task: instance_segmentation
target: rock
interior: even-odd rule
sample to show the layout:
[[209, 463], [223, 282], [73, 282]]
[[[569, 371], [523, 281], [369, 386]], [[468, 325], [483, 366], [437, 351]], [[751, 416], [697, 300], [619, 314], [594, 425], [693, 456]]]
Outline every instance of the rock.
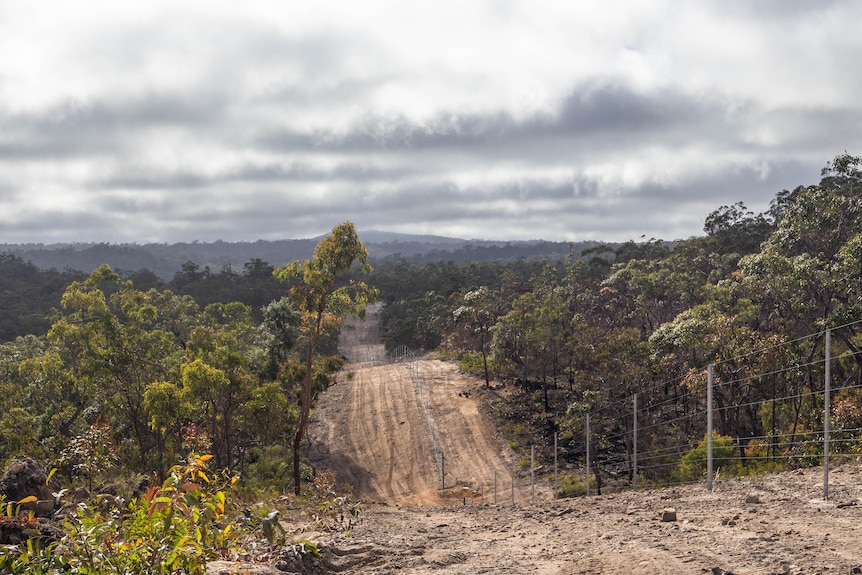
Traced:
[[50, 515], [53, 511], [55, 498], [53, 492], [57, 486], [46, 484], [48, 479], [48, 472], [44, 465], [31, 458], [27, 458], [14, 461], [0, 479], [0, 494], [4, 494], [9, 502], [16, 502], [33, 495], [38, 501], [27, 509], [34, 509], [39, 515], [44, 516]]
[[660, 520], [663, 522], [673, 522], [677, 520], [677, 514], [675, 508], [664, 508], [660, 513]]
[[757, 495], [748, 495], [746, 498], [745, 502], [748, 504], [761, 504], [762, 502], [759, 496]]
[[49, 520], [41, 519], [33, 521], [25, 517], [18, 517], [14, 518], [6, 518], [0, 522], [0, 544], [5, 545], [17, 545], [32, 539], [38, 540], [45, 544], [58, 541], [66, 534], [60, 528]]
[[272, 566], [231, 561], [212, 561], [207, 564], [207, 575], [232, 575], [236, 574], [251, 575], [280, 575], [283, 573]]
[[76, 487], [71, 494], [71, 501], [73, 504], [77, 504], [87, 500], [90, 498], [90, 494], [88, 490], [83, 487]]

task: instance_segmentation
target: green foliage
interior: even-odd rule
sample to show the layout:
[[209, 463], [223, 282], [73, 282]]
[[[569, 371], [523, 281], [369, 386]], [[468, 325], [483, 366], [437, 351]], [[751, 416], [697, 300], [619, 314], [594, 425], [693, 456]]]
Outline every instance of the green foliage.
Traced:
[[838, 452], [851, 453], [857, 454], [862, 452], [862, 390], [852, 389], [839, 393], [834, 399], [832, 405], [832, 424], [837, 431], [832, 438], [832, 449]]
[[266, 359], [263, 368], [264, 373], [270, 380], [275, 378], [281, 365], [286, 361], [288, 352], [294, 347], [299, 336], [299, 328], [301, 320], [301, 314], [289, 298], [284, 297], [276, 301], [271, 302], [262, 308], [263, 316], [263, 327], [265, 335], [263, 346], [266, 351]]
[[88, 491], [93, 492], [94, 480], [106, 478], [109, 471], [118, 465], [119, 461], [113, 441], [111, 426], [106, 422], [101, 420], [96, 422], [82, 434], [71, 439], [67, 448], [62, 451], [58, 460], [58, 465], [66, 470], [71, 477], [82, 476], [86, 479]]
[[290, 449], [283, 445], [274, 445], [265, 447], [253, 447], [246, 455], [247, 461], [242, 478], [242, 486], [251, 492], [261, 494], [265, 493], [280, 494], [290, 485], [290, 472], [292, 460], [292, 454]]
[[[334, 474], [330, 471], [325, 471], [320, 473], [315, 477], [307, 500], [312, 519], [318, 529], [339, 532], [348, 532], [356, 525], [359, 520], [361, 509], [360, 504], [354, 500], [350, 492], [337, 489]], [[316, 554], [316, 548], [312, 544], [312, 548]]]
[[[583, 496], [587, 494], [587, 483], [584, 479], [584, 474], [568, 474], [560, 477], [557, 488], [555, 492], [555, 497], [560, 498], [567, 498]], [[596, 493], [595, 477], [591, 474], [589, 477], [589, 488], [591, 493]]]
[[211, 456], [192, 454], [186, 463], [172, 468], [168, 477], [161, 485], [152, 487], [145, 496], [133, 500], [126, 505], [115, 499], [111, 505], [79, 505], [65, 521], [66, 536], [60, 541], [49, 545], [41, 544], [36, 538], [21, 544], [0, 549], [0, 568], [3, 572], [43, 574], [67, 572], [107, 575], [136, 573], [204, 575], [208, 561], [229, 554], [236, 539], [234, 524], [226, 519], [226, 490], [236, 479], [206, 469]]
[[37, 436], [38, 429], [33, 425], [33, 416], [25, 409], [21, 407], [12, 407], [0, 413], [0, 463], [3, 467], [15, 457], [30, 456], [40, 459], [45, 456], [45, 451]]
[[460, 354], [459, 361], [460, 370], [465, 373], [469, 373], [478, 375], [482, 373], [484, 364], [483, 362], [483, 358], [480, 352], [474, 351], [465, 351]]
[[64, 271], [59, 273], [56, 269], [64, 269], [65, 265], [45, 271], [20, 257], [9, 253], [0, 253], [0, 308], [3, 312], [0, 316], [0, 343], [11, 342], [17, 338], [33, 334], [44, 334], [50, 326], [49, 318], [53, 309], [58, 306], [65, 286], [71, 281], [85, 276], [82, 272]]
[[[698, 445], [682, 456], [681, 461], [675, 473], [675, 480], [682, 482], [700, 481], [704, 478], [707, 470], [707, 455], [708, 451], [707, 438], [705, 437]], [[738, 450], [734, 443], [733, 438], [713, 432], [712, 450], [713, 454], [713, 468], [715, 472], [731, 476], [736, 474], [739, 457]]]
[[745, 455], [744, 466], [740, 466], [739, 474], [744, 475], [766, 473], [773, 473], [786, 469], [786, 460], [780, 456], [781, 452], [778, 450], [778, 446], [763, 439], [754, 439], [749, 442], [744, 451]]
[[793, 468], [800, 468], [813, 467], [821, 464], [823, 451], [822, 433], [817, 432], [804, 427], [800, 427], [793, 436], [793, 440], [788, 446], [784, 454], [784, 459], [788, 467]]

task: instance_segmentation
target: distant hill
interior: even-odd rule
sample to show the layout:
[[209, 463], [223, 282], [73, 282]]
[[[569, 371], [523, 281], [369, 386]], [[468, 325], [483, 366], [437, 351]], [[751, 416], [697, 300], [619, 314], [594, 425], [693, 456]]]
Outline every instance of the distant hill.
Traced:
[[[74, 270], [88, 273], [105, 262], [118, 272], [152, 271], [164, 280], [169, 280], [190, 261], [202, 268], [209, 267], [214, 273], [229, 267], [237, 273], [242, 273], [244, 264], [256, 258], [276, 266], [300, 259], [310, 258], [319, 238], [270, 241], [240, 242], [215, 241], [210, 243], [138, 244], [78, 243], [58, 244], [0, 244], [0, 253], [12, 254], [44, 270]], [[451, 261], [462, 263], [477, 261], [502, 261], [518, 259], [538, 259], [563, 260], [574, 249], [576, 253], [603, 242], [580, 242], [572, 244], [566, 242], [470, 240], [429, 235], [415, 235], [369, 230], [359, 234], [368, 251], [371, 262], [402, 258], [421, 262], [436, 261]]]

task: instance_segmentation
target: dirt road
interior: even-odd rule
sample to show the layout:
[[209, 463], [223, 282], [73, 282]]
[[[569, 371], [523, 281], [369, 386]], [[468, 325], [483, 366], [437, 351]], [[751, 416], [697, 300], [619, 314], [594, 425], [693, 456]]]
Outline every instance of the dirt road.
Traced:
[[405, 505], [439, 503], [460, 497], [480, 498], [491, 487], [496, 472], [500, 489], [511, 473], [511, 463], [487, 418], [481, 416], [479, 401], [470, 392], [482, 383], [459, 373], [455, 364], [425, 358], [409, 358], [399, 361], [387, 361], [377, 330], [377, 308], [372, 308], [365, 321], [354, 320], [345, 325], [339, 345], [340, 352], [350, 360], [349, 369], [318, 403], [310, 433], [312, 439], [311, 462], [336, 470], [338, 482], [353, 484], [355, 495], [366, 500]]
[[[841, 574], [862, 573], [862, 465], [847, 460], [831, 472], [829, 501], [822, 500], [822, 469], [816, 468], [745, 480], [721, 480], [710, 493], [701, 485], [564, 500], [550, 499], [547, 477], [533, 499], [521, 488], [513, 505], [507, 496], [494, 505], [489, 487], [493, 471], [507, 478], [512, 464], [474, 397], [463, 397], [482, 383], [459, 374], [452, 365], [427, 359], [398, 363], [386, 362], [371, 322], [356, 324], [344, 332], [344, 353], [352, 359], [351, 374], [327, 392], [314, 418], [312, 453], [317, 465], [336, 469], [340, 480], [354, 483], [357, 495], [371, 502], [364, 509], [361, 523], [348, 534], [317, 534], [331, 571], [374, 574], [473, 574], [477, 573], [584, 574]], [[446, 456], [447, 490], [442, 492], [434, 442]]]

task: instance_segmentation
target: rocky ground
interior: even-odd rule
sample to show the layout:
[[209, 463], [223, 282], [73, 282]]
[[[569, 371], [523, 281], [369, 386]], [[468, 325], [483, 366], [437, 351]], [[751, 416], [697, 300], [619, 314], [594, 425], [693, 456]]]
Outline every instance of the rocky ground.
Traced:
[[589, 574], [644, 573], [683, 574], [702, 573], [771, 574], [862, 573], [862, 548], [859, 543], [862, 532], [862, 468], [854, 462], [834, 470], [830, 480], [832, 497], [822, 500], [822, 470], [812, 469], [753, 479], [719, 481], [710, 493], [704, 485], [562, 500], [537, 499], [534, 503], [469, 505], [422, 507], [370, 506], [352, 535], [335, 537], [328, 544], [341, 549], [360, 549], [364, 559], [353, 567], [357, 573], [429, 573], [450, 574], [487, 573]]

